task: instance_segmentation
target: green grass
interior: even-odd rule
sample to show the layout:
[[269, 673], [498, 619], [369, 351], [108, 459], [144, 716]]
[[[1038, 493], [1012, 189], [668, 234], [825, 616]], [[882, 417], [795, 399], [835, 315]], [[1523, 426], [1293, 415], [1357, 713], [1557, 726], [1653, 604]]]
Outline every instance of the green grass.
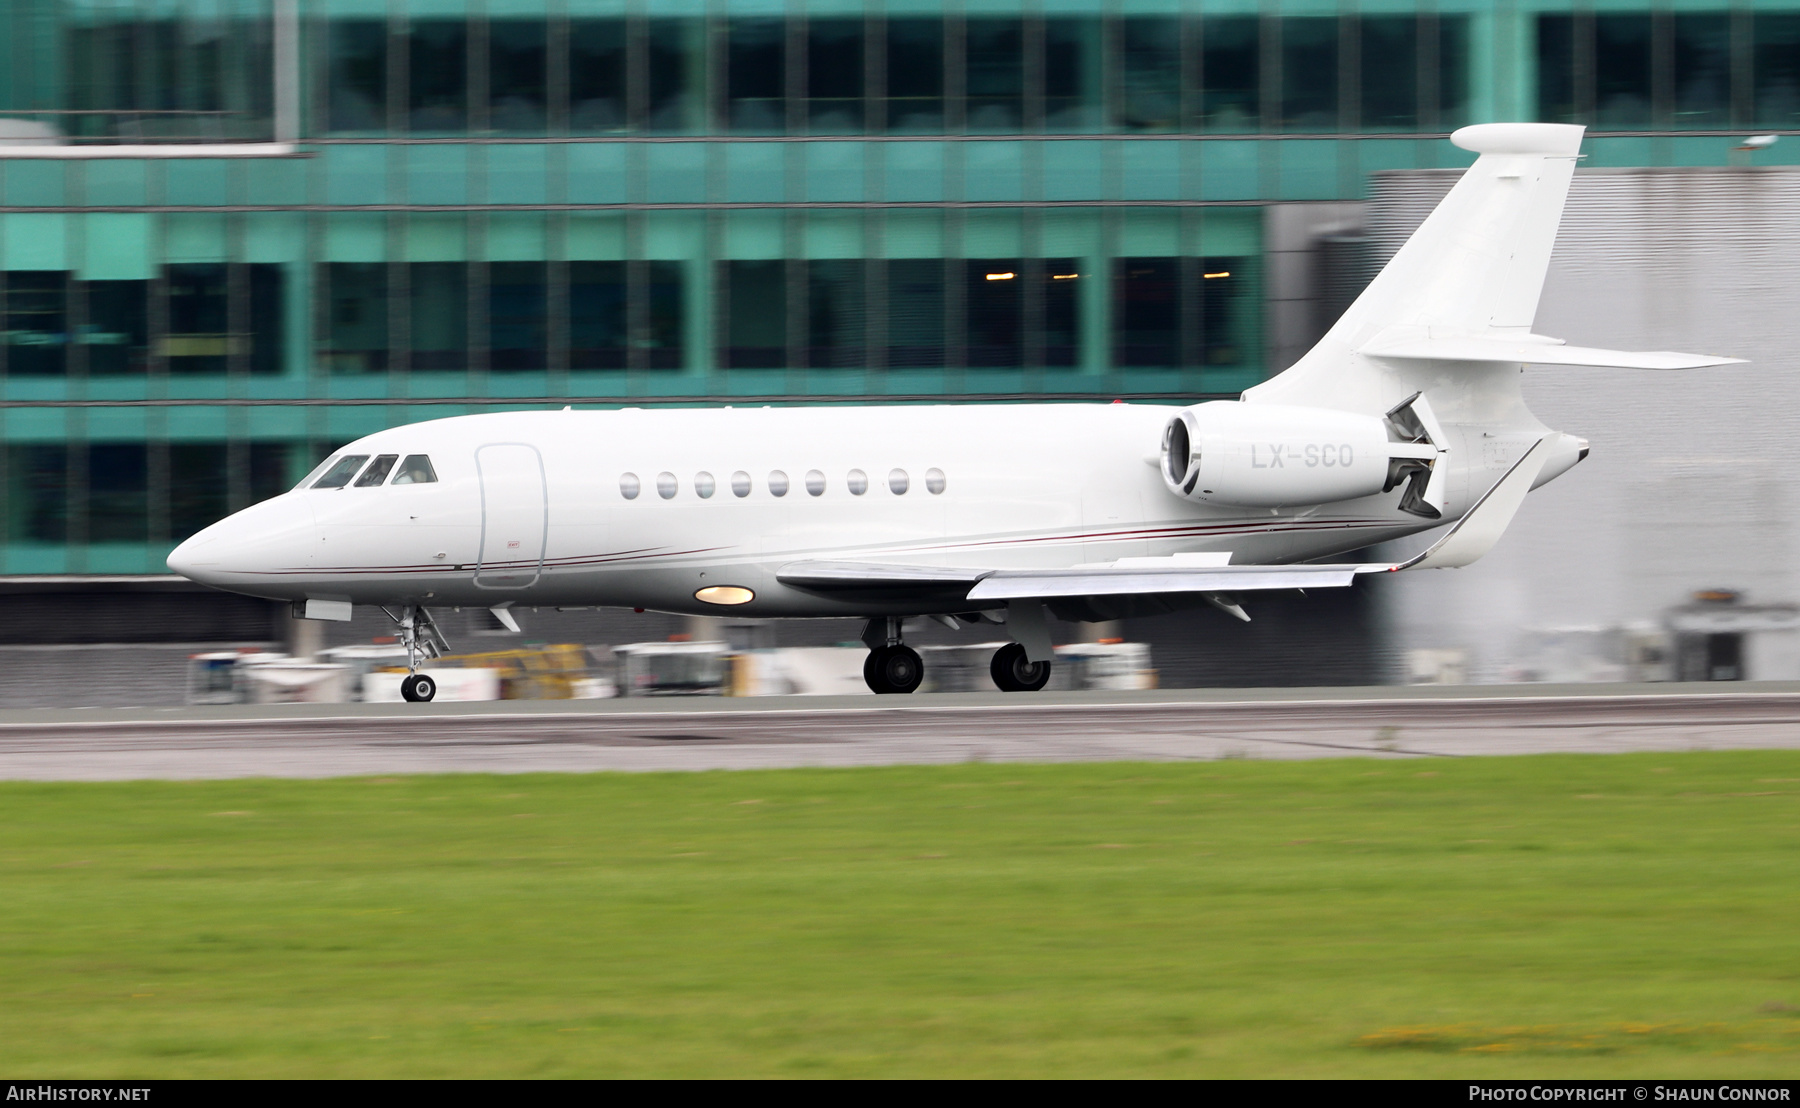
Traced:
[[0, 1072], [29, 1076], [1078, 1075], [1795, 1076], [1800, 1061], [1800, 752], [1743, 752], [1438, 760], [936, 767], [653, 775], [446, 776], [312, 781], [0, 785]]

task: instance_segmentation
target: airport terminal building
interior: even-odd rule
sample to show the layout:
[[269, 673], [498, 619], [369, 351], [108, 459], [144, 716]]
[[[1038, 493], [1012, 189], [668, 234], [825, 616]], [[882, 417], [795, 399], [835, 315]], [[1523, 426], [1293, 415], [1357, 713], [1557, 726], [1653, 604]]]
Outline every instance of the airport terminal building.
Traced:
[[[1367, 204], [1376, 175], [1466, 166], [1444, 136], [1465, 123], [1524, 118], [1589, 124], [1586, 168], [1728, 167], [1745, 133], [1800, 134], [1800, 3], [1250, 0], [357, 0], [13, 0], [0, 11], [0, 358], [0, 579], [55, 579], [68, 596], [162, 571], [172, 545], [225, 513], [284, 489], [335, 445], [376, 429], [437, 416], [553, 404], [1231, 398], [1295, 359], [1367, 274]], [[1754, 153], [1758, 168], [1800, 161], [1800, 139]]]

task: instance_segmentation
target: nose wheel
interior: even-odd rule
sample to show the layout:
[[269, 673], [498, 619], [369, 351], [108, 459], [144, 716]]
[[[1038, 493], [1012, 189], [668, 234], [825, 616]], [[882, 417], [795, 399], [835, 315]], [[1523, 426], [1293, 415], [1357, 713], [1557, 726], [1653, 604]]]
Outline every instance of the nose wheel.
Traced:
[[864, 679], [869, 688], [877, 694], [901, 694], [914, 692], [923, 680], [923, 661], [916, 652], [902, 644], [882, 645], [871, 650], [864, 664]]
[[411, 673], [403, 679], [401, 689], [403, 700], [410, 702], [429, 702], [434, 699], [437, 688], [435, 680], [427, 674]]
[[1051, 670], [1051, 664], [1048, 660], [1034, 663], [1028, 660], [1023, 646], [1015, 642], [1007, 644], [995, 652], [990, 665], [990, 673], [997, 687], [1003, 691], [1039, 691], [1047, 684]]

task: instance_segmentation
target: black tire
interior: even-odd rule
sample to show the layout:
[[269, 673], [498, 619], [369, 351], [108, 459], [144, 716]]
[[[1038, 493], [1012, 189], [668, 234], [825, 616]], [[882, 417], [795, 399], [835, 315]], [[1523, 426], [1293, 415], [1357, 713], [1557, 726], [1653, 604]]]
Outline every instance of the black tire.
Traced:
[[1024, 648], [1019, 643], [1009, 643], [996, 651], [990, 665], [990, 674], [997, 687], [1003, 691], [1039, 691], [1048, 683], [1052, 664], [1048, 661], [1033, 663], [1027, 660]]
[[878, 694], [904, 694], [914, 692], [923, 680], [923, 661], [916, 652], [903, 645], [881, 647], [871, 651], [864, 668], [865, 680], [872, 691]]
[[434, 679], [428, 675], [415, 673], [403, 678], [401, 694], [406, 702], [429, 702], [434, 699], [437, 688]]

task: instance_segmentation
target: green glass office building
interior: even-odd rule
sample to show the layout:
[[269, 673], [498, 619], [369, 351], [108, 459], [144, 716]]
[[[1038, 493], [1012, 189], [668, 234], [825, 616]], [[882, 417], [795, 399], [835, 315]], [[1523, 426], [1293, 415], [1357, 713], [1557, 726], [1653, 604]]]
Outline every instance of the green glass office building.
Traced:
[[[1275, 370], [1268, 303], [1282, 296], [1266, 228], [1281, 204], [1361, 199], [1373, 171], [1466, 164], [1443, 136], [1466, 122], [1522, 118], [1589, 123], [1588, 166], [1725, 165], [1742, 135], [1800, 129], [1800, 7], [1761, 3], [1061, 0], [11, 0], [0, 15], [0, 334], [0, 575], [157, 573], [171, 545], [229, 510], [281, 490], [332, 445], [381, 427], [447, 414], [557, 404], [1232, 396]], [[1791, 141], [1756, 154], [1762, 164], [1800, 157]]]

